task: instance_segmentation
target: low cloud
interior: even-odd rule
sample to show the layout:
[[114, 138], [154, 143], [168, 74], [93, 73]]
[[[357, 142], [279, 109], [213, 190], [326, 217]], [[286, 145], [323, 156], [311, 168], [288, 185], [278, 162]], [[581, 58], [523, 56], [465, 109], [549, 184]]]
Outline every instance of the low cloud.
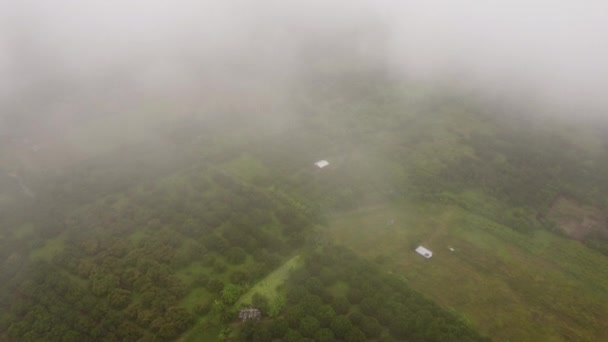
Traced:
[[[522, 101], [533, 98], [544, 104], [548, 110], [575, 116], [605, 116], [608, 102], [603, 90], [608, 89], [608, 16], [608, 4], [602, 1], [463, 1], [397, 1], [379, 0], [285, 2], [281, 1], [140, 1], [88, 1], [60, 0], [52, 2], [25, 0], [2, 4], [0, 19], [0, 99], [5, 115], [28, 115], [40, 118], [58, 111], [68, 118], [70, 109], [80, 113], [86, 108], [99, 108], [101, 103], [116, 103], [115, 112], [129, 107], [128, 102], [161, 95], [185, 101], [197, 98], [202, 93], [217, 94], [222, 92], [240, 94], [257, 91], [263, 85], [285, 96], [290, 84], [301, 82], [312, 61], [334, 60], [334, 66], [350, 63], [348, 58], [358, 58], [382, 65], [390, 74], [425, 80], [447, 80], [490, 96], [509, 96]], [[340, 55], [336, 52], [344, 44], [350, 54]]]

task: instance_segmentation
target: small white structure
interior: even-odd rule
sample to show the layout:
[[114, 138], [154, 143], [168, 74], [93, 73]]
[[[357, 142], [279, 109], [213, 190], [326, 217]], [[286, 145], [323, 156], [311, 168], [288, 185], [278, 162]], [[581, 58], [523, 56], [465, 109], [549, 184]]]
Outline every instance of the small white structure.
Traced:
[[415, 251], [419, 254], [428, 259], [429, 258], [431, 258], [433, 253], [429, 250], [422, 246], [418, 246]]
[[251, 307], [247, 307], [240, 310], [238, 314], [238, 317], [244, 322], [249, 320], [250, 321], [259, 321], [261, 318], [261, 313], [259, 309]]
[[315, 163], [315, 165], [319, 168], [321, 169], [329, 165], [329, 162], [326, 160], [321, 160]]
[[455, 249], [453, 247], [449, 247], [449, 249], [451, 252], [455, 252]]

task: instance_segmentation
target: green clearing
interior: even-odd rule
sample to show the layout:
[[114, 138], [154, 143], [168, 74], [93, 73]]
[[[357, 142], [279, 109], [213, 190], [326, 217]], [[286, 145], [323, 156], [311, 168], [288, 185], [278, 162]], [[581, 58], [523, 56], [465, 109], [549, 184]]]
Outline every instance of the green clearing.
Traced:
[[[586, 247], [581, 243], [541, 231], [525, 235], [455, 206], [402, 202], [395, 204], [348, 213], [333, 219], [328, 230], [329, 237], [337, 243], [346, 245], [371, 260], [383, 260], [382, 265], [388, 271], [402, 275], [412, 287], [447, 308], [452, 308], [465, 317], [482, 333], [499, 340], [608, 340], [608, 303], [604, 300], [608, 295], [608, 269], [605, 256]], [[414, 248], [420, 243], [434, 252], [433, 258], [427, 260], [415, 253]]]
[[[254, 294], [259, 293], [265, 296], [272, 301], [278, 293], [277, 288], [286, 281], [291, 271], [301, 266], [302, 262], [301, 256], [297, 255], [288, 260], [282, 265], [266, 277], [257, 283], [244, 294], [234, 306], [237, 308], [243, 305], [249, 305]], [[218, 326], [212, 325], [206, 322], [207, 316], [198, 317], [197, 323], [184, 336], [180, 341], [187, 342], [197, 342], [216, 341], [222, 326]], [[192, 310], [199, 304], [213, 300], [214, 296], [203, 288], [198, 288], [193, 290], [181, 301], [181, 305], [187, 309]], [[182, 281], [189, 282], [198, 274], [205, 273], [209, 273], [210, 271], [198, 263], [194, 263], [189, 266], [179, 271], [178, 275]], [[246, 264], [241, 266], [246, 267]]]
[[252, 298], [255, 293], [259, 293], [267, 297], [272, 302], [278, 294], [277, 288], [286, 281], [291, 271], [301, 266], [302, 264], [301, 256], [297, 255], [285, 262], [285, 263], [275, 270], [265, 278], [257, 283], [248, 291], [243, 295], [235, 305], [237, 307], [251, 303]]

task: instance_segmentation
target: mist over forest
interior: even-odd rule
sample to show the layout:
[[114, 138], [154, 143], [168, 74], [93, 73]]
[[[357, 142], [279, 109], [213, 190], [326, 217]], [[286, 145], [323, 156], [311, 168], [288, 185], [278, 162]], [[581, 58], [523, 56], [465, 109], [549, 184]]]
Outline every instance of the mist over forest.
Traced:
[[608, 96], [608, 5], [602, 1], [392, 1], [388, 0], [272, 1], [43, 1], [28, 0], [0, 3], [0, 341], [602, 341], [608, 339]]
[[[289, 4], [271, 1], [253, 4], [246, 1], [223, 2], [217, 1], [184, 1], [172, 5], [161, 1], [131, 1], [125, 5], [98, 1], [61, 1], [47, 4], [31, 1], [3, 5], [2, 17], [0, 70], [3, 80], [2, 99], [23, 104], [18, 98], [28, 98], [27, 103], [58, 106], [69, 96], [82, 101], [100, 101], [100, 92], [113, 98], [124, 96], [118, 103], [124, 105], [141, 101], [140, 96], [183, 96], [197, 98], [203, 89], [210, 87], [219, 91], [263, 82], [266, 88], [276, 92], [285, 87], [304, 83], [303, 78], [315, 62], [345, 68], [356, 63], [384, 68], [393, 77], [455, 83], [497, 96], [505, 92], [523, 96], [530, 93], [547, 105], [554, 104], [552, 110], [582, 112], [577, 115], [599, 114], [606, 106], [602, 90], [606, 85], [606, 59], [608, 52], [603, 38], [606, 31], [605, 6], [601, 1], [578, 2], [515, 1], [504, 4], [493, 2], [483, 4], [465, 0], [456, 2], [440, 1], [418, 2], [364, 1], [312, 1]], [[91, 102], [86, 108], [90, 111], [96, 106]]]

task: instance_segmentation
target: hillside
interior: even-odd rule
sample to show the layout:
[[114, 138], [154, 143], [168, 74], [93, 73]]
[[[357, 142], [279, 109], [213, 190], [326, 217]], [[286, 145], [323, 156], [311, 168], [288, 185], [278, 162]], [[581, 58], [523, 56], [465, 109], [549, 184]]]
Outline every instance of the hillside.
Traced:
[[[0, 175], [0, 313], [0, 334], [8, 341], [73, 341], [94, 340], [157, 341], [180, 340], [326, 341], [562, 340], [606, 340], [608, 308], [608, 243], [605, 224], [608, 187], [608, 139], [600, 125], [583, 124], [535, 113], [533, 107], [509, 111], [508, 107], [442, 87], [431, 91], [423, 84], [396, 81], [377, 69], [336, 75], [316, 75], [319, 86], [293, 88], [289, 117], [277, 127], [267, 128], [263, 120], [237, 108], [235, 115], [185, 115], [170, 122], [149, 120], [142, 138], [88, 140], [98, 123], [86, 124], [45, 148], [81, 142], [86, 153], [76, 151], [62, 162], [32, 153], [19, 160], [20, 147], [4, 146], [3, 171], [16, 171], [36, 196], [27, 196], [10, 176]], [[262, 309], [262, 322], [243, 324], [237, 318], [238, 310], [247, 304]], [[434, 250], [434, 257], [427, 260], [412, 252], [420, 243]], [[120, 128], [123, 118], [107, 117], [102, 124]], [[326, 158], [331, 164], [321, 170], [312, 163]], [[580, 226], [589, 227], [584, 233], [572, 232]]]

